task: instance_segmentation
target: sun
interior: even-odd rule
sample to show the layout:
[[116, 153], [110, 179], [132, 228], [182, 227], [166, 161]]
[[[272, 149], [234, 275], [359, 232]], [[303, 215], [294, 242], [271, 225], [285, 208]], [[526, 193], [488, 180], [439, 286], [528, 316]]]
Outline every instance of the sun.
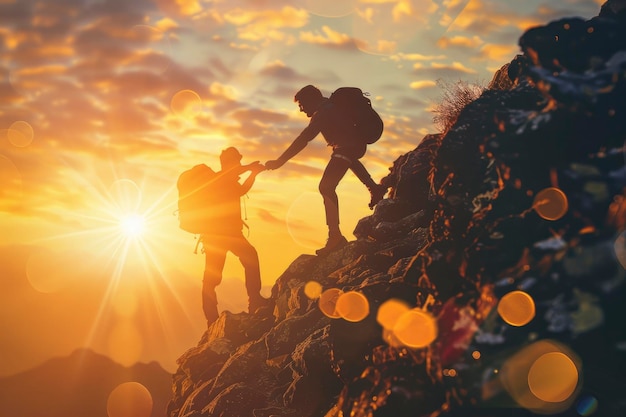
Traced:
[[144, 216], [136, 213], [122, 216], [119, 221], [119, 226], [121, 234], [125, 237], [130, 239], [134, 239], [141, 238], [145, 232], [145, 228], [146, 220]]

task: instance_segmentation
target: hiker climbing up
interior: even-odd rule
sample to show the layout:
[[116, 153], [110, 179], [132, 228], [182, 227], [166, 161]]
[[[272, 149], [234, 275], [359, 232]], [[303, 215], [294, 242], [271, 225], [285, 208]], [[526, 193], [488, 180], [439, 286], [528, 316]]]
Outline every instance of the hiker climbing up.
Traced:
[[[244, 268], [245, 282], [248, 298], [248, 312], [251, 314], [268, 304], [268, 300], [260, 295], [261, 283], [259, 261], [257, 251], [243, 235], [244, 222], [241, 216], [240, 198], [250, 190], [258, 173], [266, 169], [258, 161], [245, 165], [241, 165], [242, 156], [236, 148], [229, 147], [220, 154], [221, 171], [215, 172], [204, 164], [198, 165], [182, 174], [178, 182], [179, 194], [179, 215], [181, 228], [200, 235], [200, 241], [205, 257], [205, 265], [202, 289], [202, 307], [209, 326], [218, 318], [216, 287], [221, 283], [227, 253], [231, 252], [238, 258]], [[243, 183], [239, 183], [240, 176], [249, 171], [249, 174]]]
[[376, 141], [382, 133], [382, 120], [372, 108], [369, 100], [358, 88], [348, 87], [340, 88], [327, 99], [316, 86], [307, 85], [296, 94], [294, 100], [305, 114], [311, 119], [308, 125], [278, 159], [266, 162], [265, 169], [276, 170], [306, 147], [306, 145], [321, 132], [328, 145], [332, 147], [332, 154], [319, 184], [319, 190], [323, 198], [328, 229], [328, 238], [326, 246], [316, 251], [317, 255], [325, 255], [347, 243], [346, 239], [342, 234], [340, 228], [338, 200], [336, 188], [349, 168], [368, 189], [371, 195], [370, 208], [372, 208], [383, 198], [387, 191], [387, 187], [376, 183], [359, 159], [364, 156], [368, 144]]

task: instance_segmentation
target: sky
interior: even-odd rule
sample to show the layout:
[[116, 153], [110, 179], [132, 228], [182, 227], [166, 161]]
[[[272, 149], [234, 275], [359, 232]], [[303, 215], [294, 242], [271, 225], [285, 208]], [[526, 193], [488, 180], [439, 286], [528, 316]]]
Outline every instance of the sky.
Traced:
[[[601, 0], [57, 0], [0, 0], [0, 313], [0, 378], [31, 368], [54, 356], [66, 356], [79, 347], [88, 347], [125, 365], [156, 360], [168, 371], [175, 372], [177, 358], [198, 341], [206, 327], [201, 307], [202, 253], [194, 254], [195, 236], [178, 229], [176, 180], [181, 172], [201, 162], [219, 170], [219, 152], [232, 145], [243, 154], [243, 163], [276, 159], [309, 122], [292, 99], [304, 85], [314, 84], [327, 96], [340, 86], [356, 86], [367, 92], [386, 125], [382, 138], [369, 147], [362, 161], [376, 181], [387, 175], [395, 159], [415, 148], [426, 134], [437, 133], [432, 110], [444, 94], [441, 86], [459, 81], [486, 86], [496, 71], [520, 52], [516, 42], [526, 29], [560, 18], [578, 16], [587, 19], [599, 14]], [[316, 188], [331, 151], [320, 136], [279, 170], [261, 172], [242, 204], [247, 237], [259, 253], [264, 295], [268, 296], [275, 281], [301, 253], [312, 255], [327, 239], [322, 201]], [[371, 214], [367, 189], [349, 172], [338, 188], [342, 232], [350, 241], [358, 220]], [[219, 308], [238, 313], [246, 308], [243, 269], [230, 254], [218, 292]]]

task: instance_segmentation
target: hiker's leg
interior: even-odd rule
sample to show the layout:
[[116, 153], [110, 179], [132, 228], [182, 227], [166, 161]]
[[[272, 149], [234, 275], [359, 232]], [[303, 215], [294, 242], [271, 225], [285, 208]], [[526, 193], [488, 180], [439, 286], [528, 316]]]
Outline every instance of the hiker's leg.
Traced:
[[225, 262], [227, 250], [223, 238], [215, 238], [203, 237], [203, 244], [205, 255], [205, 265], [202, 286], [202, 306], [208, 324], [213, 323], [219, 316], [217, 308], [217, 297], [215, 289], [221, 282], [222, 278], [222, 273]]
[[371, 189], [377, 185], [374, 181], [369, 173], [363, 164], [357, 159], [352, 160], [350, 168], [360, 181], [369, 189]]
[[365, 154], [366, 145], [341, 149], [337, 151], [346, 158], [350, 160], [350, 169], [367, 188], [369, 190], [371, 199], [368, 207], [372, 208], [382, 199], [387, 192], [388, 187], [376, 183], [359, 159]]
[[326, 220], [329, 230], [329, 238], [341, 233], [339, 227], [339, 218], [338, 197], [336, 193], [336, 188], [350, 166], [350, 162], [348, 158], [333, 154], [324, 172], [321, 180], [319, 184], [319, 191], [322, 196], [325, 209]]
[[260, 293], [261, 287], [261, 282], [259, 261], [258, 254], [256, 250], [242, 234], [241, 236], [234, 238], [230, 247], [231, 252], [239, 259], [244, 269], [246, 291], [247, 289], [249, 313], [253, 313], [256, 308], [260, 307], [263, 299]]

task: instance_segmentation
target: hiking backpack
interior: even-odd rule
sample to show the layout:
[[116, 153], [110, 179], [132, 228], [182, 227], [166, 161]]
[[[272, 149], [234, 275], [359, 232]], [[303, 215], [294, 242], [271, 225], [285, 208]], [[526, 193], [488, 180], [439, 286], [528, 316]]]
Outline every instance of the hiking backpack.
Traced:
[[195, 234], [201, 234], [209, 232], [213, 218], [211, 207], [214, 203], [217, 195], [216, 189], [216, 183], [217, 175], [214, 170], [205, 164], [199, 164], [181, 173], [177, 180], [178, 198], [178, 211], [179, 227], [188, 232]]
[[372, 108], [371, 101], [361, 89], [356, 87], [340, 87], [332, 93], [329, 99], [339, 110], [342, 114], [354, 127], [356, 136], [367, 144], [371, 144], [375, 142], [381, 137], [384, 127], [383, 122], [379, 114]]

